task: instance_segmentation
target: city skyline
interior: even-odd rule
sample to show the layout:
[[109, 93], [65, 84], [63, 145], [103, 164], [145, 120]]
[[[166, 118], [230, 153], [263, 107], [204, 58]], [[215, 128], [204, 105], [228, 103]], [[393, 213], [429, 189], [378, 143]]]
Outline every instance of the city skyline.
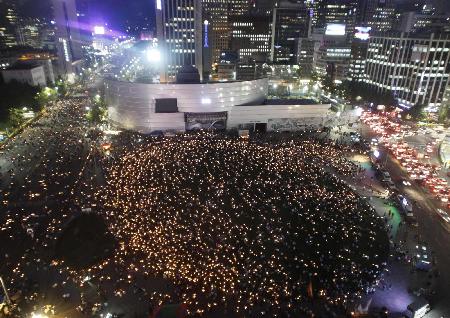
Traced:
[[413, 0], [0, 0], [0, 318], [236, 318], [294, 317], [449, 318], [450, 247], [450, 16], [443, 1]]

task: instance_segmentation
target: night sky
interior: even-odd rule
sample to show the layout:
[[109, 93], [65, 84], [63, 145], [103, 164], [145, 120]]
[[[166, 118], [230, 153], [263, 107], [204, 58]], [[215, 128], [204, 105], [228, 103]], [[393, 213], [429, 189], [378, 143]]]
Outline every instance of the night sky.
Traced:
[[[89, 1], [90, 10], [91, 24], [104, 23], [108, 23], [109, 27], [115, 30], [124, 31], [127, 26], [141, 26], [148, 25], [154, 27], [154, 0], [76, 0], [79, 1]], [[16, 0], [19, 5], [21, 11], [25, 16], [40, 17], [46, 17], [51, 18], [51, 13], [48, 9], [50, 5], [50, 0]], [[439, 11], [450, 11], [450, 6], [448, 6], [448, 0], [428, 0], [434, 2]], [[399, 3], [412, 2], [417, 0], [394, 0]]]

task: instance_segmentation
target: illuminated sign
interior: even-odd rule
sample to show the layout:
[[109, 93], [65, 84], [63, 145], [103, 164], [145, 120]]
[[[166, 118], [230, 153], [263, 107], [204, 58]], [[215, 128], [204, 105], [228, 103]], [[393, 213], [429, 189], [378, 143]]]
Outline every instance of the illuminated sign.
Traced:
[[356, 27], [355, 30], [356, 28], [355, 38], [357, 38], [363, 40], [367, 40], [370, 38], [370, 34], [369, 34], [372, 28], [370, 27]]
[[341, 36], [346, 34], [345, 29], [345, 24], [341, 24], [329, 23], [331, 24], [327, 24], [325, 33], [326, 35], [337, 36]]
[[162, 0], [157, 0], [156, 3], [157, 10], [162, 10]]
[[208, 28], [209, 22], [210, 21], [206, 20], [204, 22], [204, 47], [207, 48], [209, 47], [208, 42]]
[[94, 26], [94, 34], [99, 35], [103, 35], [105, 34], [105, 30], [104, 26]]

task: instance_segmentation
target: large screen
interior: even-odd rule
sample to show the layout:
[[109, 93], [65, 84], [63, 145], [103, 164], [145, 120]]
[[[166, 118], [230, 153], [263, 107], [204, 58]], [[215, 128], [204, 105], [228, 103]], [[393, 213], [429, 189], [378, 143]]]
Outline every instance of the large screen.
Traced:
[[178, 112], [177, 102], [177, 98], [163, 98], [159, 99], [155, 99], [155, 113], [174, 113]]
[[345, 29], [346, 29], [345, 24], [341, 24], [331, 23], [329, 24], [327, 24], [325, 34], [328, 35], [337, 36], [341, 36], [346, 34]]
[[372, 28], [370, 27], [356, 27], [355, 38], [357, 38], [363, 40], [368, 40], [370, 37], [370, 32]]

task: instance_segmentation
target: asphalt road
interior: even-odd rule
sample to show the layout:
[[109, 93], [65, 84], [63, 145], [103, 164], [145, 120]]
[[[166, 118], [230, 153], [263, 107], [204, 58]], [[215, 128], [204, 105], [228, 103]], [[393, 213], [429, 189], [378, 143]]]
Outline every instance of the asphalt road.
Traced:
[[[402, 168], [397, 160], [387, 153], [386, 149], [382, 149], [381, 154], [380, 162], [384, 163], [385, 168], [390, 174], [400, 191], [408, 196], [411, 200], [416, 201], [413, 208], [419, 224], [419, 240], [428, 244], [436, 261], [435, 267], [439, 270], [440, 276], [435, 287], [436, 294], [432, 300], [433, 309], [426, 317], [450, 317], [450, 254], [448, 250], [450, 246], [450, 231], [439, 216], [437, 215], [436, 210], [441, 205], [432, 196], [424, 191], [424, 189], [411, 180], [411, 186], [405, 186], [401, 183], [403, 178], [408, 178], [406, 171]], [[361, 131], [363, 136], [370, 140], [374, 135], [367, 126], [363, 126]]]

